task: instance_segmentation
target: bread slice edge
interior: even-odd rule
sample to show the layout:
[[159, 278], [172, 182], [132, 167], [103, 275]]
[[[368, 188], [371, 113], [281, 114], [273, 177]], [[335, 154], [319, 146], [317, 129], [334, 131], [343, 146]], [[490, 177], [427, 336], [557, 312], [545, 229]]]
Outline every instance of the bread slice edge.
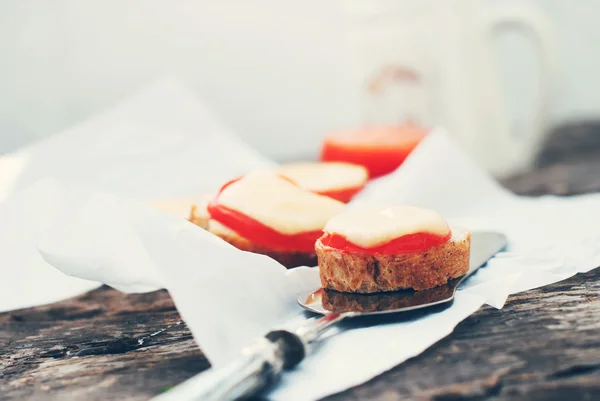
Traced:
[[323, 245], [319, 239], [316, 244], [316, 250], [322, 287], [342, 292], [369, 293], [395, 291], [404, 289], [425, 290], [446, 284], [450, 280], [465, 275], [469, 269], [471, 234], [467, 229], [457, 227], [452, 229], [452, 238], [445, 243], [421, 252], [402, 253], [390, 255], [381, 255], [366, 253], [353, 253], [345, 252]]

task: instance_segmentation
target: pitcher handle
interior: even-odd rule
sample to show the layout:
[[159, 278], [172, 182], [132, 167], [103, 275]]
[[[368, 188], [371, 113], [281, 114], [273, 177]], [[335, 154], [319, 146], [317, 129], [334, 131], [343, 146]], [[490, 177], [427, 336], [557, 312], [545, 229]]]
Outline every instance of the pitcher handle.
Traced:
[[558, 72], [558, 62], [553, 29], [550, 20], [536, 7], [521, 3], [493, 7], [484, 17], [483, 22], [489, 38], [506, 31], [515, 30], [533, 38], [538, 51], [539, 59], [539, 85], [531, 112], [527, 114], [528, 118], [522, 133], [524, 136], [521, 140], [521, 149], [528, 149], [529, 154], [523, 156], [526, 160], [531, 160], [536, 156], [545, 134], [545, 121], [548, 111], [548, 104], [553, 91], [552, 85]]

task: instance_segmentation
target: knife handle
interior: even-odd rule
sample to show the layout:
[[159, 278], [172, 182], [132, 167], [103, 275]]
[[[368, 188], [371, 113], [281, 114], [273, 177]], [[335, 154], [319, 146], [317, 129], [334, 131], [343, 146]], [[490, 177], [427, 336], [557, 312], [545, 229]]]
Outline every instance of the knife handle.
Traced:
[[261, 338], [252, 346], [243, 350], [241, 357], [221, 368], [208, 370], [182, 384], [179, 389], [174, 389], [152, 400], [163, 401], [178, 400], [183, 398], [182, 394], [193, 394], [193, 400], [221, 401], [226, 400], [237, 400], [258, 395], [276, 383], [280, 378], [284, 370], [293, 368], [303, 360], [307, 352], [308, 344], [316, 340], [334, 324], [351, 314], [329, 314], [320, 318], [307, 320], [295, 333], [283, 330], [270, 331], [266, 336]]
[[305, 356], [305, 346], [297, 335], [286, 331], [281, 330], [268, 333], [265, 337], [261, 338], [252, 346], [242, 351], [242, 357], [221, 368], [212, 369], [190, 380], [195, 383], [189, 383], [187, 391], [194, 394], [194, 400], [205, 400], [216, 401], [241, 399], [260, 394], [279, 380], [283, 370], [291, 368], [299, 363]]
[[195, 400], [235, 400], [257, 394], [277, 380], [281, 372], [283, 362], [279, 356], [275, 345], [266, 339], [261, 339], [255, 346], [244, 351], [244, 355], [225, 366], [216, 370], [209, 370], [206, 374], [208, 379], [204, 384], [195, 394]]

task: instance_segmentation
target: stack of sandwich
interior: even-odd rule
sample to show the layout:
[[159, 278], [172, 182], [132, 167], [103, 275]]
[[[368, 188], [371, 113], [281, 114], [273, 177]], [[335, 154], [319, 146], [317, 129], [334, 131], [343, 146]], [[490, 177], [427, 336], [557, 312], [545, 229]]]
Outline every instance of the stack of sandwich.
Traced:
[[330, 136], [323, 143], [321, 161], [286, 164], [270, 170], [254, 171], [240, 177], [234, 177], [213, 192], [195, 200], [180, 200], [156, 206], [185, 218], [241, 250], [267, 255], [288, 268], [318, 265], [323, 288], [339, 292], [370, 293], [407, 289], [422, 290], [444, 285], [448, 280], [465, 275], [469, 267], [470, 233], [466, 229], [451, 227], [437, 212], [406, 205], [369, 206], [348, 208], [347, 203], [362, 190], [369, 180], [389, 173], [398, 168], [424, 135], [423, 131], [405, 127], [401, 136], [385, 129]]

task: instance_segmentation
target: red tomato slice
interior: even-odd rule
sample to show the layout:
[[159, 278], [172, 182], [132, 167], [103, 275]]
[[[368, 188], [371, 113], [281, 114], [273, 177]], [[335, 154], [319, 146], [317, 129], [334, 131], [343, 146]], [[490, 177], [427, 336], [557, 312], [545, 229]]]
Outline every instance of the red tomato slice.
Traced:
[[451, 238], [452, 233], [450, 232], [444, 236], [440, 236], [428, 233], [417, 233], [405, 235], [395, 239], [385, 244], [371, 248], [365, 248], [352, 244], [343, 235], [326, 233], [320, 238], [321, 243], [326, 246], [342, 251], [340, 252], [357, 253], [382, 254], [394, 254], [418, 252], [426, 251], [432, 247], [443, 244]]
[[400, 166], [405, 159], [425, 136], [427, 132], [424, 128], [413, 124], [407, 124], [399, 126], [367, 127], [355, 131], [332, 135], [326, 138], [322, 146], [320, 157], [322, 161], [342, 161], [362, 165], [369, 170], [370, 179], [390, 173]]
[[323, 230], [305, 232], [292, 235], [283, 234], [264, 224], [240, 212], [220, 204], [218, 199], [221, 192], [228, 186], [241, 179], [237, 178], [222, 186], [216, 195], [208, 204], [207, 210], [211, 218], [227, 227], [243, 237], [257, 244], [274, 250], [314, 252], [316, 240], [323, 234]]

